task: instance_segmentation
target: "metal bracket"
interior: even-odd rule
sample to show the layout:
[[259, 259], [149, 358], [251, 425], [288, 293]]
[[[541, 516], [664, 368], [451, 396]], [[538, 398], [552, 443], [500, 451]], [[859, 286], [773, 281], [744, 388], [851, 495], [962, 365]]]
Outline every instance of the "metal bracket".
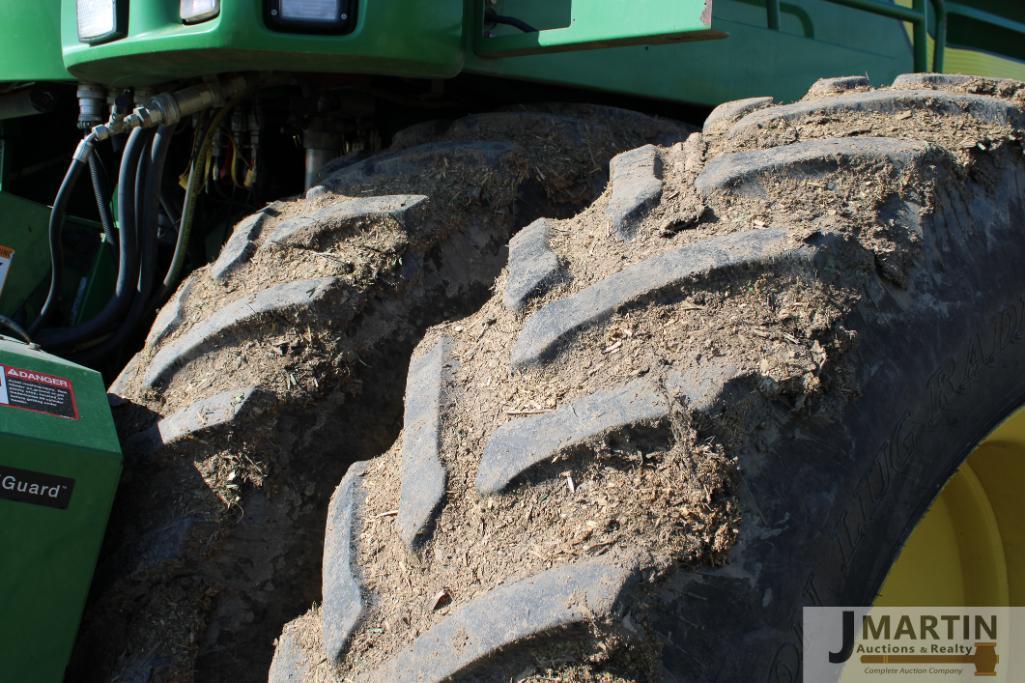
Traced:
[[487, 0], [476, 0], [473, 5], [474, 51], [478, 56], [492, 58], [635, 45], [724, 38], [726, 34], [712, 30], [711, 13], [712, 0], [548, 0], [567, 4], [569, 19], [567, 26], [511, 35], [489, 36], [486, 31], [485, 15]]

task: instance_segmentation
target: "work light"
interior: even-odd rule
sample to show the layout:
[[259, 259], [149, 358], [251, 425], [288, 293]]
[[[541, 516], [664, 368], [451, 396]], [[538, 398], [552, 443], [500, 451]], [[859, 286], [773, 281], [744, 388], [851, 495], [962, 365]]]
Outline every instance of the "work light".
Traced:
[[352, 0], [267, 0], [267, 21], [271, 27], [281, 30], [316, 33], [342, 33], [351, 29], [353, 15]]
[[76, 4], [78, 37], [81, 42], [92, 44], [101, 43], [115, 38], [124, 37], [127, 13], [128, 0], [77, 0]]
[[195, 23], [204, 21], [213, 18], [219, 14], [220, 6], [220, 0], [180, 0], [180, 16], [184, 23]]

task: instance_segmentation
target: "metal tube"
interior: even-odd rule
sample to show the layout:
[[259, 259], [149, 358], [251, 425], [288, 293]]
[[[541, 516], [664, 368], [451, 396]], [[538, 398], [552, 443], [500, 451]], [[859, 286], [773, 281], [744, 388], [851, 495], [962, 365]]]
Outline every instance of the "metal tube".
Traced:
[[1025, 32], [1025, 23], [1016, 21], [979, 9], [958, 3], [946, 3], [946, 14], [963, 17], [1021, 34]]
[[947, 36], [947, 20], [948, 12], [945, 6], [944, 0], [933, 0], [933, 6], [936, 17], [936, 31], [932, 70], [937, 73], [942, 73], [944, 66], [944, 53]]
[[913, 8], [908, 8], [898, 5], [883, 4], [877, 0], [828, 0], [833, 3], [867, 11], [881, 15], [904, 20], [905, 21], [916, 22], [924, 18], [923, 14], [920, 10]]
[[305, 189], [309, 189], [316, 184], [319, 172], [328, 162], [338, 157], [338, 150], [306, 148], [305, 153], [305, 172], [304, 179]]
[[913, 23], [913, 52], [914, 70], [919, 73], [928, 70], [928, 0], [913, 0], [913, 9], [920, 14], [920, 18]]
[[[913, 54], [914, 70], [920, 72], [928, 69], [928, 2], [935, 4], [938, 20], [937, 52], [934, 56], [934, 70], [937, 62], [942, 66], [943, 49], [945, 41], [946, 24], [945, 19], [946, 13], [943, 8], [943, 0], [913, 0], [912, 7], [908, 8], [898, 5], [883, 4], [877, 0], [828, 0], [833, 3], [913, 23]], [[942, 27], [942, 37], [938, 34]]]
[[314, 118], [303, 132], [303, 140], [305, 151], [305, 170], [304, 183], [307, 190], [316, 184], [319, 172], [327, 163], [338, 156], [343, 145], [343, 139], [330, 120], [319, 116]]

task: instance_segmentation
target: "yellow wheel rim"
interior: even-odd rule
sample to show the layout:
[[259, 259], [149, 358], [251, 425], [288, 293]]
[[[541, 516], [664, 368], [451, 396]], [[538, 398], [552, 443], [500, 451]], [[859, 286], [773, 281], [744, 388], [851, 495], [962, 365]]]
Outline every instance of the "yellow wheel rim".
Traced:
[[944, 487], [928, 511], [913, 531], [889, 573], [874, 604], [880, 606], [1025, 606], [1025, 526], [1021, 523], [1025, 500], [1025, 407], [1021, 407], [980, 443]]

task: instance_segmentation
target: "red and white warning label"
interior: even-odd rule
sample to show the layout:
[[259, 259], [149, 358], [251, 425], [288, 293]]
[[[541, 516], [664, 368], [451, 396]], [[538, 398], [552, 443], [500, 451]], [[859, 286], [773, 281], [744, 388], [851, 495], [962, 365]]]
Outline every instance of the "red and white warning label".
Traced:
[[0, 244], [0, 295], [2, 293], [7, 275], [10, 269], [11, 264], [15, 251], [11, 248]]
[[0, 365], [0, 407], [17, 408], [75, 420], [79, 419], [72, 383], [69, 379], [6, 365]]

